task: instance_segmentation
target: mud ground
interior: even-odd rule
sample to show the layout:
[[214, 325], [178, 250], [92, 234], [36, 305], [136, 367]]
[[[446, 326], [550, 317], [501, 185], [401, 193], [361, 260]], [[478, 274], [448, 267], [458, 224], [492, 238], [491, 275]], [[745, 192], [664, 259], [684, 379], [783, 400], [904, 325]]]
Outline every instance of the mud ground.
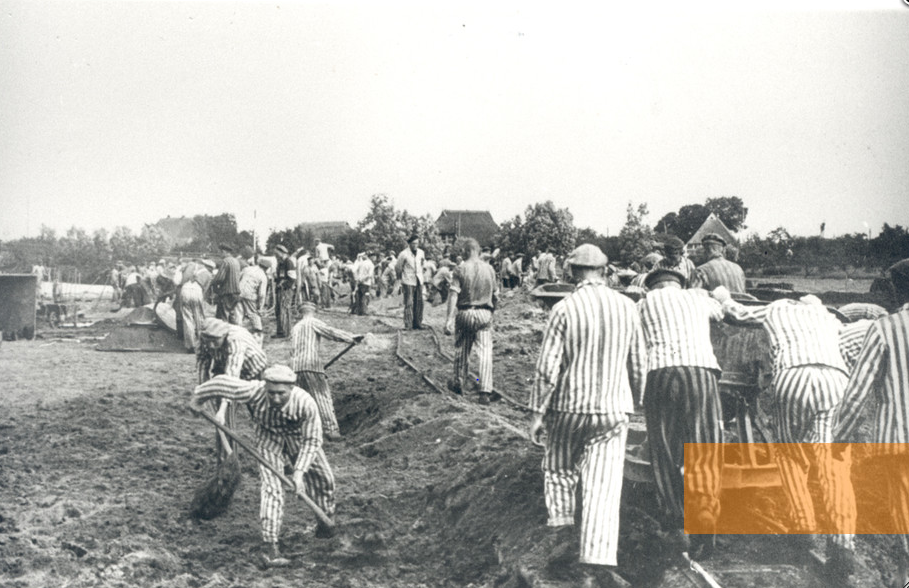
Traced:
[[[124, 315], [107, 313], [106, 321], [86, 329], [46, 331], [35, 341], [2, 342], [0, 362], [5, 410], [0, 417], [0, 586], [13, 588], [66, 587], [380, 587], [567, 587], [579, 584], [576, 568], [559, 563], [571, 557], [572, 544], [547, 530], [540, 463], [543, 454], [523, 437], [529, 415], [505, 401], [481, 408], [470, 390], [462, 397], [437, 392], [395, 358], [400, 297], [375, 301], [372, 310], [380, 316], [354, 317], [341, 305], [321, 316], [333, 326], [372, 335], [331, 367], [329, 375], [344, 440], [325, 446], [337, 479], [339, 536], [329, 540], [313, 538], [315, 520], [302, 503], [288, 496], [281, 547], [292, 561], [291, 567], [263, 569], [260, 560], [257, 469], [252, 459], [241, 455], [243, 480], [227, 513], [211, 521], [196, 522], [187, 515], [192, 493], [214, 473], [213, 429], [186, 407], [195, 376], [192, 354], [99, 352], [93, 347]], [[724, 587], [883, 586], [883, 576], [893, 571], [894, 538], [864, 534], [858, 538], [860, 569], [850, 584], [820, 577], [810, 562], [786, 547], [785, 537], [773, 535], [721, 536], [719, 554], [703, 563]], [[625, 482], [619, 572], [633, 586], [686, 586], [678, 561], [655, 517], [656, 499], [650, 485]], [[526, 399], [547, 313], [523, 293], [507, 296], [495, 320], [496, 387], [522, 403]], [[436, 348], [432, 330], [404, 332], [400, 351], [443, 388], [451, 366]], [[723, 518], [764, 516], [769, 534], [785, 500], [779, 489], [748, 491]], [[266, 340], [266, 350], [274, 363], [290, 359], [289, 340]], [[859, 495], [860, 514], [882, 508], [880, 495]], [[427, 321], [442, 333], [444, 306], [427, 306]], [[326, 360], [344, 346], [328, 343], [322, 350]], [[453, 354], [452, 339], [442, 336], [442, 352]], [[249, 421], [241, 416], [239, 431], [250, 436]]]

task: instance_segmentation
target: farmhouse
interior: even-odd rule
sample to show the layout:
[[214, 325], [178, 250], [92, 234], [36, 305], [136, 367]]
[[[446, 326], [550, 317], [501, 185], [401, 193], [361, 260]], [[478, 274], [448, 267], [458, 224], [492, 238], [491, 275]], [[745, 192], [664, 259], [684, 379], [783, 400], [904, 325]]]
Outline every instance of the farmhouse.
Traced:
[[443, 210], [439, 218], [436, 222], [436, 226], [443, 240], [449, 243], [460, 237], [474, 237], [482, 246], [491, 246], [494, 238], [499, 228], [488, 211], [452, 210]]

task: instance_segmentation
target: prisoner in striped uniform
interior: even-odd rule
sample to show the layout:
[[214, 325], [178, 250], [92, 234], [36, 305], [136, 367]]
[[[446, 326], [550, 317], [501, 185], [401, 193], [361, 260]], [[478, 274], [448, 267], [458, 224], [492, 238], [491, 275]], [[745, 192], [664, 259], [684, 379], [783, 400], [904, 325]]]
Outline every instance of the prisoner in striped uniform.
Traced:
[[182, 321], [183, 337], [185, 349], [196, 351], [198, 347], [202, 326], [205, 317], [204, 304], [204, 290], [200, 280], [204, 280], [204, 274], [200, 276], [199, 271], [205, 267], [190, 261], [183, 269], [179, 291], [179, 305]]
[[239, 308], [243, 318], [249, 320], [249, 329], [261, 347], [263, 341], [263, 325], [260, 310], [264, 304], [267, 293], [268, 279], [265, 272], [270, 266], [270, 261], [262, 255], [256, 264], [244, 267], [240, 272], [239, 285], [240, 293]]
[[[200, 411], [206, 401], [223, 400], [245, 404], [254, 425], [256, 447], [261, 456], [280, 472], [289, 463], [293, 468], [293, 481], [297, 491], [303, 491], [330, 517], [335, 511], [334, 489], [335, 485], [333, 474], [322, 448], [322, 433], [320, 419], [315, 401], [306, 391], [293, 385], [297, 377], [288, 366], [278, 365], [266, 369], [263, 375], [264, 381], [245, 381], [231, 376], [219, 375], [195, 388], [192, 403], [193, 408]], [[279, 479], [272, 471], [260, 464], [261, 487], [259, 516], [263, 540], [271, 549], [275, 558], [280, 556], [278, 545], [284, 510], [284, 490]], [[316, 537], [330, 537], [333, 531], [319, 522], [316, 531]]]
[[[714, 354], [710, 337], [710, 322], [723, 319], [723, 306], [700, 289], [684, 290], [684, 276], [672, 270], [658, 269], [648, 275], [645, 286], [650, 291], [638, 304], [647, 347], [646, 365], [648, 369], [644, 399], [644, 405], [652, 467], [669, 525], [679, 534], [684, 527], [685, 503], [689, 503], [689, 529], [694, 531], [698, 549], [712, 550], [716, 523], [720, 510], [723, 428], [721, 401], [718, 386], [720, 367]], [[704, 443], [717, 444], [714, 451], [701, 451], [695, 464], [682, 474], [685, 443]]]
[[475, 345], [479, 357], [478, 400], [480, 404], [487, 404], [494, 399], [493, 390], [493, 315], [498, 294], [498, 281], [491, 265], [480, 258], [480, 245], [474, 238], [464, 240], [464, 248], [468, 257], [453, 273], [450, 288], [452, 294], [448, 301], [446, 334], [455, 333], [455, 345], [457, 352], [454, 363], [454, 379], [449, 381], [449, 388], [460, 395], [468, 378], [470, 354]]
[[200, 384], [216, 375], [222, 374], [249, 380], [258, 378], [267, 365], [267, 358], [263, 349], [248, 330], [216, 318], [208, 317], [203, 323], [202, 342], [197, 353], [197, 365], [198, 377]]
[[842, 439], [847, 440], [859, 422], [865, 403], [873, 395], [877, 402], [873, 417], [872, 442], [874, 442], [875, 456], [884, 466], [881, 471], [885, 472], [891, 514], [896, 533], [900, 533], [901, 552], [898, 564], [898, 573], [892, 585], [898, 585], [909, 577], [909, 361], [909, 258], [890, 267], [891, 278], [901, 306], [897, 312], [874, 321], [869, 329], [861, 352], [847, 386], [844, 401], [839, 416]]
[[708, 261], [697, 267], [697, 274], [700, 287], [710, 291], [722, 286], [735, 293], [746, 293], [746, 282], [744, 272], [739, 265], [725, 258], [726, 241], [713, 232], [702, 238], [701, 242]]
[[[724, 310], [739, 320], [751, 320], [762, 324], [769, 337], [773, 361], [773, 386], [776, 403], [774, 418], [779, 440], [792, 445], [785, 451], [776, 452], [784, 488], [790, 500], [792, 521], [796, 533], [812, 533], [818, 530], [812, 500], [808, 488], [809, 465], [814, 462], [827, 518], [839, 534], [828, 535], [828, 567], [848, 576], [854, 569], [854, 534], [856, 515], [855, 497], [850, 477], [850, 452], [833, 450], [835, 418], [849, 376], [838, 345], [842, 325], [815, 297], [809, 295], [798, 301], [782, 299], [763, 307], [746, 307], [730, 299], [724, 300]], [[804, 450], [809, 443], [811, 450]]]
[[274, 247], [274, 253], [278, 261], [275, 270], [275, 297], [276, 333], [273, 338], [285, 338], [292, 327], [291, 312], [294, 302], [294, 296], [297, 278], [296, 266], [293, 259], [288, 255], [288, 250], [282, 243]]
[[529, 405], [534, 414], [529, 431], [532, 442], [541, 445], [540, 436], [544, 430], [548, 431], [543, 464], [548, 526], [559, 527], [574, 524], [576, 487], [581, 484], [583, 496], [580, 537], [580, 563], [615, 567], [619, 532], [619, 511], [629, 413], [634, 412], [635, 398], [640, 399], [643, 390], [645, 371], [643, 361], [646, 352], [637, 309], [630, 299], [608, 288], [604, 275], [607, 257], [595, 245], [585, 244], [572, 251], [569, 261], [577, 287], [571, 294], [555, 305], [548, 320], [536, 369]]
[[681, 273], [685, 278], [686, 288], [695, 288], [700, 287], [700, 283], [695, 264], [689, 258], [684, 255], [685, 249], [685, 244], [677, 236], [671, 236], [663, 243], [664, 257], [655, 264], [654, 269], [670, 269]]
[[312, 395], [319, 409], [323, 431], [328, 439], [333, 441], [341, 439], [339, 427], [335, 413], [330, 389], [320, 357], [320, 347], [322, 338], [345, 343], [359, 342], [363, 337], [354, 335], [343, 330], [332, 327], [315, 317], [316, 304], [308, 301], [302, 304], [302, 317], [293, 328], [292, 333], [293, 354], [291, 367], [297, 376], [296, 383]]

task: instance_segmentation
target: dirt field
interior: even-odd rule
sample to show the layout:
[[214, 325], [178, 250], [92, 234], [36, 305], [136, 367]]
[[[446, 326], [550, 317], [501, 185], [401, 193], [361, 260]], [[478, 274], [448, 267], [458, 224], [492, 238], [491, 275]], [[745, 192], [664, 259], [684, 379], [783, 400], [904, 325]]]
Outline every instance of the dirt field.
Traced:
[[[566, 587], [578, 585], [574, 569], [556, 565], [568, 548], [548, 531], [542, 493], [541, 452], [524, 438], [528, 415], [505, 401], [481, 408], [471, 392], [462, 397], [439, 393], [395, 358], [400, 308], [400, 298], [379, 300], [372, 309], [383, 316], [353, 317], [337, 307], [322, 318], [352, 332], [374, 334], [336, 363], [328, 372], [344, 439], [325, 448], [337, 479], [339, 536], [328, 541], [313, 538], [314, 518], [301, 503], [288, 495], [281, 548], [294, 561], [292, 567], [264, 570], [259, 565], [258, 482], [254, 460], [242, 454], [243, 480], [226, 515], [200, 523], [187, 516], [192, 493], [214, 472], [213, 428], [190, 412], [186, 404], [195, 381], [194, 356], [187, 354], [98, 352], [93, 347], [113, 322], [86, 329], [52, 331], [33, 341], [3, 342], [0, 355], [7, 409], [0, 418], [0, 587], [287, 587]], [[830, 586], [777, 535], [722, 536], [720, 553], [706, 563], [724, 587]], [[679, 567], [653, 517], [655, 498], [651, 486], [628, 482], [625, 486], [619, 572], [634, 586], [685, 586]], [[524, 403], [547, 314], [522, 293], [505, 298], [496, 320], [496, 387]], [[894, 543], [890, 537], [860, 536], [861, 568], [851, 586], [876, 588], [893, 568]], [[432, 330], [404, 332], [400, 351], [443, 388], [451, 366], [436, 348]], [[755, 493], [723, 517], [764, 515], [772, 520], [784, 498], [776, 488]], [[266, 350], [274, 363], [290, 358], [290, 342], [266, 340]], [[442, 329], [443, 307], [427, 307], [428, 323]], [[860, 496], [860, 509], [880, 508], [880, 497]], [[343, 347], [329, 343], [322, 351], [326, 360]], [[442, 338], [442, 352], [452, 354], [451, 338]], [[250, 437], [249, 420], [241, 416], [241, 432]]]

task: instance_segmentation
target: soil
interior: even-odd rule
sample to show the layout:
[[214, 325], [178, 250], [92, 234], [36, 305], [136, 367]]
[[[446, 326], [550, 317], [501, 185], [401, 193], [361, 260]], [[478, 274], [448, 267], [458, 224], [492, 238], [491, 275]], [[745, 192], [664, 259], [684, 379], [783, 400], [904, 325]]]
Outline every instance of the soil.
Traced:
[[[369, 336], [331, 367], [328, 374], [344, 439], [325, 445], [337, 482], [339, 535], [331, 539], [314, 538], [315, 519], [302, 502], [287, 496], [281, 547], [291, 566], [264, 569], [258, 519], [258, 467], [250, 457], [240, 454], [242, 481], [226, 514], [206, 522], [188, 516], [193, 493], [215, 473], [214, 428], [189, 410], [188, 400], [196, 379], [193, 354], [98, 352], [98, 339], [122, 323], [126, 313], [110, 314], [90, 328], [46, 330], [36, 340], [3, 343], [0, 353], [7, 411], [0, 417], [0, 587], [66, 586], [213, 588], [218, 587], [566, 587], [579, 585], [577, 566], [561, 564], [572, 559], [572, 540], [547, 529], [540, 462], [543, 452], [526, 441], [527, 412], [505, 400], [480, 407], [471, 388], [462, 396], [438, 392], [395, 357], [402, 302], [398, 296], [373, 301], [373, 316], [351, 316], [339, 305], [321, 317], [334, 326]], [[680, 563], [657, 520], [655, 491], [649, 484], [625, 482], [618, 572], [633, 586], [684, 586]], [[812, 565], [786, 548], [785, 537], [770, 535], [721, 536], [718, 554], [703, 563], [724, 587], [828, 586]], [[520, 404], [526, 401], [547, 314], [523, 292], [507, 293], [497, 314], [495, 353], [496, 387]], [[441, 335], [445, 306], [426, 306], [426, 322], [438, 329], [402, 332], [400, 352], [443, 389], [451, 370], [452, 338]], [[851, 586], [881, 587], [883, 575], [894, 571], [895, 540], [888, 536], [864, 535], [857, 540], [860, 566]], [[744, 492], [723, 518], [764, 516], [770, 534], [784, 498], [778, 488]], [[265, 339], [271, 362], [289, 361], [290, 340]], [[865, 492], [859, 496], [860, 513], [881, 508], [882, 497]], [[326, 343], [321, 353], [326, 362], [345, 345]], [[249, 439], [252, 426], [241, 416], [238, 430]]]

